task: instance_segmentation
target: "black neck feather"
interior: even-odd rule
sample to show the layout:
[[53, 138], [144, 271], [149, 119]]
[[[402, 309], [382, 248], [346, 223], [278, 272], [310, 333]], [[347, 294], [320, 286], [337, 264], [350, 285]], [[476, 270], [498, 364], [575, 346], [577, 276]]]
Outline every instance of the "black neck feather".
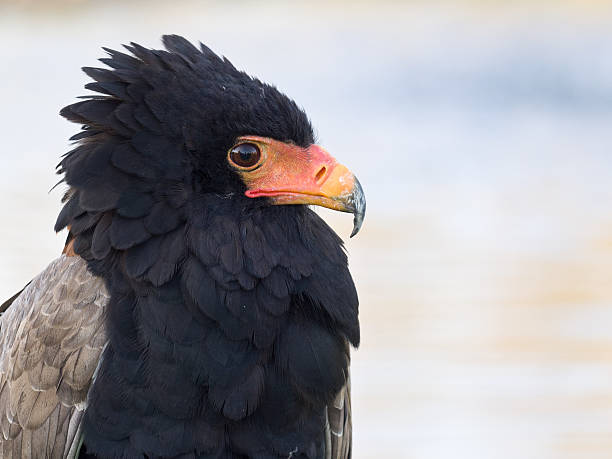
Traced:
[[[204, 195], [185, 204], [183, 217], [169, 221], [165, 215], [159, 217], [159, 234], [152, 235], [153, 219], [124, 219], [110, 213], [102, 215], [95, 226], [76, 235], [75, 248], [95, 273], [105, 277], [112, 298], [108, 307], [107, 329], [110, 340], [90, 396], [84, 427], [87, 450], [103, 457], [118, 455], [172, 456], [196, 451], [203, 457], [216, 454], [288, 453], [297, 447], [309, 457], [319, 457], [323, 443], [324, 407], [344, 384], [348, 366], [348, 341], [358, 345], [357, 299], [339, 238], [310, 210], [299, 206], [238, 208], [235, 201], [214, 195]], [[112, 231], [117, 219], [127, 227]], [[102, 250], [100, 238], [111, 244]]]

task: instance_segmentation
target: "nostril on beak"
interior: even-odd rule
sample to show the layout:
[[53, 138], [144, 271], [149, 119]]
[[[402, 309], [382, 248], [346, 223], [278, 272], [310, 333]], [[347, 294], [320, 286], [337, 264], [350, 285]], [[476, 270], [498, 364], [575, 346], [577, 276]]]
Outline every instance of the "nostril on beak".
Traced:
[[324, 166], [316, 173], [315, 177], [315, 181], [317, 185], [321, 185], [323, 182], [326, 176], [327, 170], [326, 166]]

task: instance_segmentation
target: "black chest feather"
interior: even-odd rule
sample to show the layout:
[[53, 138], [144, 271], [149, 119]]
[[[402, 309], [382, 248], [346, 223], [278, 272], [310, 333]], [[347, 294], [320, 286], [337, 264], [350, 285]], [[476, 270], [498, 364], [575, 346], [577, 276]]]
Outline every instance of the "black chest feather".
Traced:
[[223, 198], [211, 196], [190, 202], [174, 222], [157, 222], [160, 234], [153, 234], [149, 226], [128, 227], [138, 220], [122, 222], [124, 229], [102, 222], [78, 235], [76, 247], [95, 273], [106, 277], [111, 294], [107, 323], [110, 341], [91, 392], [84, 425], [86, 451], [100, 457], [290, 457], [320, 457], [324, 447], [325, 406], [345, 383], [349, 361], [348, 343], [358, 344], [357, 298], [339, 238], [312, 212], [302, 207], [278, 208], [264, 207], [247, 212], [233, 211]]

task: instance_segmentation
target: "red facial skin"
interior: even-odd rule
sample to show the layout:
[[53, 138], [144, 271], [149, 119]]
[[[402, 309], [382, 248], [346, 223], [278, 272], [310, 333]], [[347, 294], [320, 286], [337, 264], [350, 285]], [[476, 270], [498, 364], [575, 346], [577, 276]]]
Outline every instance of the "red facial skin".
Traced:
[[317, 205], [345, 212], [353, 212], [354, 208], [352, 199], [355, 188], [355, 177], [345, 166], [340, 164], [325, 150], [316, 144], [306, 148], [268, 138], [255, 136], [244, 136], [237, 139], [236, 144], [247, 142], [256, 144], [262, 153], [258, 164], [247, 168], [236, 165], [228, 154], [228, 161], [237, 171], [248, 188], [244, 195], [251, 198], [268, 197], [275, 204], [281, 205], [290, 204], [304, 204]]

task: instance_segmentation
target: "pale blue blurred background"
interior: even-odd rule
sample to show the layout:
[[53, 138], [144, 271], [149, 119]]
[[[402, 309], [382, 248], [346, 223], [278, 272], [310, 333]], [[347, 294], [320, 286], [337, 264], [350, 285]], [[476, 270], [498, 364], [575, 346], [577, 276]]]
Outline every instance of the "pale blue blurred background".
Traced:
[[[103, 46], [115, 48], [131, 40], [155, 48], [162, 33], [178, 33], [202, 41], [246, 71], [275, 84], [306, 108], [317, 130], [320, 143], [357, 174], [368, 196], [368, 214], [362, 233], [347, 243], [361, 299], [362, 346], [353, 359], [355, 458], [603, 458], [612, 456], [612, 9], [610, 2], [525, 2], [444, 1], [424, 2], [224, 2], [218, 1], [30, 2], [0, 2], [0, 298], [11, 296], [61, 251], [64, 236], [52, 232], [62, 192], [47, 193], [57, 180], [52, 171], [77, 127], [58, 117], [59, 109], [84, 93], [85, 76], [78, 68], [95, 65]], [[350, 233], [350, 216], [321, 212], [345, 238]]]

